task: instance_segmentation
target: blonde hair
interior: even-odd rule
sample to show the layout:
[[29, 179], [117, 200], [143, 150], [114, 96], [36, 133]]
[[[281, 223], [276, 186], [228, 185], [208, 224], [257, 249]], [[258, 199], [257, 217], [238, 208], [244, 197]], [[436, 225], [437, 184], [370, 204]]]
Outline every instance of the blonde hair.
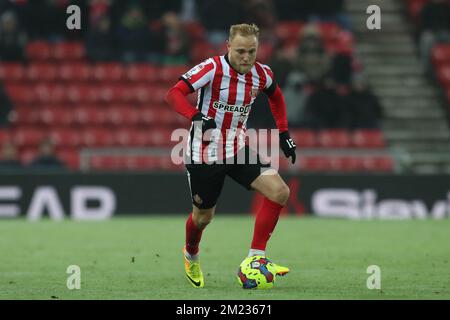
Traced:
[[241, 35], [242, 36], [256, 36], [257, 40], [259, 38], [259, 34], [260, 32], [258, 26], [254, 24], [235, 24], [237, 25], [232, 25], [230, 28], [229, 35], [229, 39], [230, 41], [234, 39], [237, 34]]

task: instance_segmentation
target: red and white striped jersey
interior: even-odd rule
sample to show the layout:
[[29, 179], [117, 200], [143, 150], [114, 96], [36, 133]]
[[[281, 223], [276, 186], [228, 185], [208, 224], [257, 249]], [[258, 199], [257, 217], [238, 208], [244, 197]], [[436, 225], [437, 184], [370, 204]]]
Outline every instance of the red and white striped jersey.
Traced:
[[[191, 127], [191, 133], [188, 143], [187, 154], [194, 162], [203, 162], [207, 156], [208, 161], [215, 161], [219, 159], [233, 157], [239, 150], [245, 146], [245, 139], [246, 125], [252, 105], [259, 92], [270, 88], [274, 82], [273, 73], [268, 66], [257, 62], [247, 74], [240, 74], [232, 68], [226, 55], [212, 57], [197, 65], [179, 78], [187, 82], [193, 91], [198, 91], [198, 98], [197, 107], [203, 114], [214, 118], [221, 135], [216, 131], [210, 143], [201, 141], [201, 132], [194, 132], [193, 125]], [[203, 150], [208, 145], [207, 151]]]

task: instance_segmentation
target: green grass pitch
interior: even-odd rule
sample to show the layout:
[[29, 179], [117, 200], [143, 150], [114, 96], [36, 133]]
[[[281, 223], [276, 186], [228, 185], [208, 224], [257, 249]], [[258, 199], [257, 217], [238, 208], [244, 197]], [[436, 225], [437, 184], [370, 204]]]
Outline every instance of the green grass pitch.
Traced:
[[[278, 278], [274, 288], [270, 290], [245, 290], [239, 287], [235, 274], [238, 266], [247, 253], [253, 231], [253, 216], [227, 216], [218, 214], [203, 234], [201, 246], [201, 259], [205, 280], [205, 289], [195, 289], [185, 279], [181, 251], [184, 239], [185, 216], [116, 217], [104, 222], [44, 221], [33, 223], [22, 220], [0, 220], [0, 299], [186, 299], [190, 300], [221, 299], [450, 299], [450, 220], [358, 221], [312, 218], [282, 217], [268, 245], [268, 255], [274, 262], [291, 267], [291, 273], [283, 278]], [[81, 290], [69, 290], [65, 284], [69, 276], [66, 272], [68, 265], [78, 265], [81, 269]], [[369, 290], [366, 285], [369, 265], [378, 265], [381, 269], [381, 290]]]

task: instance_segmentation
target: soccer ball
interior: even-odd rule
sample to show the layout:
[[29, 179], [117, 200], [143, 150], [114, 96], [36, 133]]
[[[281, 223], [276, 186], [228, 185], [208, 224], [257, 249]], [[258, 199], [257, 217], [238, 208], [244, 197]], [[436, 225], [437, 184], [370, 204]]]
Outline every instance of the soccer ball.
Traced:
[[269, 289], [273, 287], [275, 280], [276, 271], [274, 266], [272, 262], [265, 257], [261, 256], [254, 256], [245, 258], [238, 268], [237, 277], [239, 284], [245, 289]]

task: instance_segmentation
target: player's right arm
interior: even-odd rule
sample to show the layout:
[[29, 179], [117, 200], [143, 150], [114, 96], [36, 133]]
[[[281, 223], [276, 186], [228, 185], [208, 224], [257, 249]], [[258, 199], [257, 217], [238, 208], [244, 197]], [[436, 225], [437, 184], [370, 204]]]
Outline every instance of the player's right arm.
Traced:
[[180, 81], [173, 87], [168, 92], [165, 99], [168, 104], [177, 112], [186, 118], [191, 121], [202, 121], [202, 125], [203, 131], [216, 127], [215, 120], [202, 114], [196, 107], [192, 106], [187, 98], [187, 95], [209, 84], [213, 79], [215, 68], [215, 64], [212, 58], [207, 60], [197, 65], [180, 77]]

